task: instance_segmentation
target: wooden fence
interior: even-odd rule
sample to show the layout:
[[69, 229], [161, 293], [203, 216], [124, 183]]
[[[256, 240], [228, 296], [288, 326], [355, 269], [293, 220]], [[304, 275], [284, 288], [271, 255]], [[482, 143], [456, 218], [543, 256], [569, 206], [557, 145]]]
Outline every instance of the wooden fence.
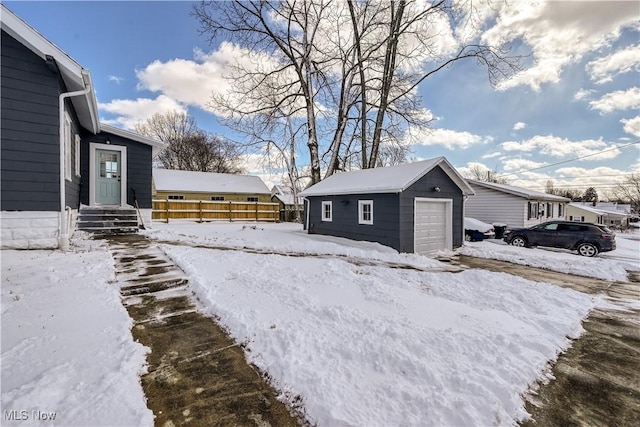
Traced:
[[206, 221], [260, 221], [277, 222], [279, 219], [279, 205], [275, 203], [253, 202], [218, 201], [194, 200], [152, 200], [152, 220], [162, 220], [168, 222], [172, 219], [188, 219], [201, 222]]

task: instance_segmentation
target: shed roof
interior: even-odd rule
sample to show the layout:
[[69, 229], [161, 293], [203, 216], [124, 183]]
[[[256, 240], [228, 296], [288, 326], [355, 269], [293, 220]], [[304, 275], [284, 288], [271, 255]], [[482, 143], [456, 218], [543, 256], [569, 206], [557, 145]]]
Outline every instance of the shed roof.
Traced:
[[336, 173], [303, 191], [300, 195], [304, 197], [311, 196], [356, 194], [379, 193], [398, 193], [404, 191], [419, 179], [438, 166], [452, 179], [465, 195], [474, 194], [473, 190], [462, 177], [443, 156], [431, 159], [394, 166], [360, 170], [347, 172]]
[[558, 202], [570, 202], [570, 199], [563, 197], [531, 190], [521, 187], [514, 186], [473, 180], [467, 180], [472, 187], [475, 185], [491, 189], [531, 200], [555, 201]]
[[582, 210], [599, 215], [606, 216], [608, 215], [608, 212], [594, 208], [595, 207], [585, 205], [581, 203], [569, 203], [570, 206], [574, 208]]
[[217, 173], [186, 171], [154, 168], [153, 173], [154, 183], [157, 191], [175, 191], [188, 192], [221, 193], [271, 194], [269, 189], [258, 176]]

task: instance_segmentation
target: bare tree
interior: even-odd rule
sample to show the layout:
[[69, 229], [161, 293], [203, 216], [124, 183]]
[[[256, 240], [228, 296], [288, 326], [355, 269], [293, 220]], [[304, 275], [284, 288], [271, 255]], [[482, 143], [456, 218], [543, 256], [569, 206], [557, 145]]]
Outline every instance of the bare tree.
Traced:
[[633, 174], [633, 173], [625, 179], [622, 183], [616, 185], [611, 191], [612, 195], [617, 199], [630, 204], [636, 213], [640, 213], [640, 174]]
[[212, 104], [234, 130], [242, 129], [257, 116], [277, 124], [288, 116], [294, 127], [303, 129], [308, 150], [312, 184], [321, 180], [321, 161], [326, 165], [326, 177], [339, 169], [375, 167], [406, 158], [407, 148], [403, 136], [409, 126], [426, 127], [429, 121], [424, 115], [417, 89], [421, 82], [459, 60], [474, 58], [487, 69], [492, 84], [518, 70], [519, 59], [500, 47], [480, 44], [477, 31], [465, 38], [449, 30], [461, 24], [472, 27], [481, 23], [472, 1], [439, 0], [429, 3], [406, 0], [379, 1], [285, 0], [278, 1], [237, 0], [221, 2], [203, 2], [192, 9], [200, 24], [200, 32], [213, 43], [221, 37], [232, 41], [249, 53], [231, 67], [226, 76], [232, 89], [227, 95], [212, 97]]
[[478, 181], [494, 183], [503, 184], [508, 184], [508, 179], [499, 175], [496, 170], [492, 171], [478, 164], [474, 164], [469, 167], [468, 173], [466, 173], [467, 178], [472, 179]]
[[184, 113], [174, 111], [163, 114], [157, 113], [144, 122], [135, 123], [135, 130], [140, 134], [153, 137], [161, 141], [165, 144], [157, 159], [168, 169], [226, 173], [240, 173], [242, 169], [238, 167], [239, 153], [234, 144], [228, 140], [208, 133], [200, 129], [192, 117]]

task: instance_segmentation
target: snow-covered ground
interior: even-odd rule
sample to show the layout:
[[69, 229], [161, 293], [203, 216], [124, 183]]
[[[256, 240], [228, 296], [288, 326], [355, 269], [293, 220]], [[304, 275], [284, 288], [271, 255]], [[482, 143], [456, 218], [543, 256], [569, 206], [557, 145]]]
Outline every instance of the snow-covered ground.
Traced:
[[634, 232], [620, 233], [616, 235], [617, 250], [602, 253], [592, 258], [579, 256], [576, 252], [565, 250], [549, 248], [523, 248], [511, 246], [499, 239], [490, 239], [479, 242], [465, 242], [464, 247], [457, 250], [458, 253], [477, 257], [494, 259], [507, 261], [519, 264], [543, 268], [549, 270], [608, 280], [628, 281], [628, 271], [640, 271], [640, 232]]
[[[301, 396], [310, 421], [321, 425], [510, 425], [526, 416], [521, 396], [534, 381], [545, 377], [545, 367], [582, 332], [581, 322], [592, 307], [610, 304], [606, 299], [505, 274], [479, 270], [450, 273], [446, 264], [420, 255], [402, 254], [379, 244], [306, 234], [297, 224], [157, 223], [146, 233], [152, 238], [184, 244], [162, 244], [163, 249], [190, 275], [190, 281], [206, 311], [219, 317], [237, 341], [247, 343], [248, 358], [271, 376], [286, 400]], [[2, 337], [2, 425], [153, 425], [153, 416], [146, 406], [138, 377], [145, 367], [145, 348], [131, 339], [131, 321], [120, 302], [110, 253], [94, 242], [75, 241], [83, 246], [66, 255], [56, 251], [2, 251], [1, 327]], [[639, 241], [634, 235], [617, 234], [618, 250], [592, 259], [561, 251], [514, 248], [493, 240], [468, 244], [459, 251], [607, 279], [624, 280], [624, 270], [638, 267]]]
[[[163, 244], [163, 249], [186, 271], [206, 311], [219, 317], [237, 341], [246, 343], [248, 358], [271, 376], [287, 397], [301, 396], [310, 421], [321, 425], [510, 425], [526, 416], [522, 396], [536, 379], [544, 378], [545, 367], [582, 331], [581, 322], [591, 308], [601, 303], [599, 298], [544, 283], [536, 283], [512, 275], [472, 269], [458, 273], [443, 272], [444, 265], [426, 257], [403, 254], [377, 244], [305, 234], [297, 224], [201, 224], [176, 222], [168, 225], [156, 223], [148, 235], [159, 240], [182, 241], [187, 245]], [[249, 248], [275, 252], [270, 254], [196, 247], [192, 244], [220, 247]], [[431, 271], [393, 268], [385, 263], [407, 264]], [[285, 253], [326, 254], [326, 258], [281, 255]], [[362, 259], [380, 261], [375, 265], [362, 265]]]
[[63, 253], [56, 251], [22, 251], [2, 250], [1, 255], [1, 360], [2, 382], [1, 386], [2, 414], [0, 425], [117, 426], [132, 426], [153, 425], [153, 413], [147, 408], [139, 378], [144, 367], [146, 350], [141, 344], [133, 342], [130, 331], [132, 322], [120, 301], [118, 289], [111, 282], [114, 277], [113, 261], [106, 249], [90, 246], [75, 253]]

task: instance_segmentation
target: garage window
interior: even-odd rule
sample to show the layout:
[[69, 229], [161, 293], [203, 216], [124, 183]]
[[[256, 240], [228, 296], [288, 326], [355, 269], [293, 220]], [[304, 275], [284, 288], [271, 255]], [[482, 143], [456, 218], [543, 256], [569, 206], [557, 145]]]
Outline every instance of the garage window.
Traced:
[[183, 195], [168, 195], [167, 198], [169, 200], [185, 200], [185, 196]]
[[322, 201], [322, 215], [321, 220], [327, 222], [331, 222], [332, 220], [332, 202], [330, 201]]
[[373, 225], [373, 200], [358, 200], [358, 216], [359, 214], [358, 224]]

